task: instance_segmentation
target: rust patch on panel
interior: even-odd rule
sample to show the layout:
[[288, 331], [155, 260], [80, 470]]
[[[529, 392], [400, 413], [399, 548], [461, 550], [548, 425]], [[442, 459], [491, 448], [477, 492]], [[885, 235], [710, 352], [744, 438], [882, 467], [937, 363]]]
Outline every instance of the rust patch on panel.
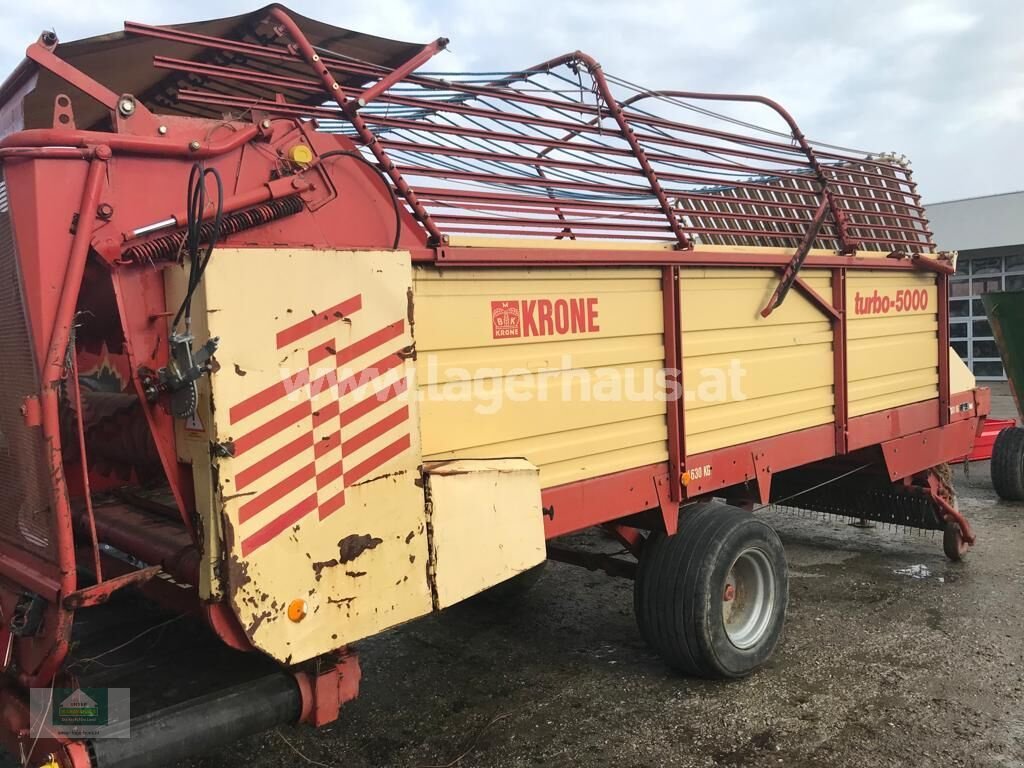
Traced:
[[339, 543], [340, 563], [346, 563], [355, 559], [368, 549], [372, 549], [382, 543], [382, 539], [373, 537], [369, 534], [357, 535], [359, 534], [353, 534], [342, 539]]
[[336, 558], [331, 560], [314, 562], [312, 565], [316, 580], [320, 582], [324, 570], [339, 565], [339, 560]]

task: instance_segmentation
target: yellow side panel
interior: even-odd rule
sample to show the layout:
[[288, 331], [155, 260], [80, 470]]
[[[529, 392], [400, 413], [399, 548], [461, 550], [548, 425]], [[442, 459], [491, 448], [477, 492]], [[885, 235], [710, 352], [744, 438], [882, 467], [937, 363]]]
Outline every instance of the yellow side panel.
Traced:
[[[680, 270], [680, 300], [685, 398], [685, 437], [688, 456], [826, 423], [833, 421], [833, 363], [831, 326], [827, 317], [797, 290], [791, 290], [782, 305], [767, 318], [759, 316], [778, 282], [778, 272], [767, 269], [684, 268]], [[821, 297], [831, 300], [831, 277], [827, 271], [803, 270], [800, 275]]]
[[524, 459], [494, 459], [490, 460], [456, 460], [427, 466], [425, 471], [430, 505], [431, 537], [431, 553], [437, 608], [442, 609], [467, 598], [539, 564], [547, 558], [538, 471], [536, 467]]
[[937, 291], [934, 274], [924, 273], [867, 271], [849, 271], [847, 278], [847, 369], [849, 385], [849, 413], [852, 417], [938, 397], [938, 348]]
[[[224, 591], [253, 645], [279, 660], [293, 663], [319, 655], [431, 611], [432, 601], [428, 581], [425, 503], [419, 475], [421, 460], [414, 366], [410, 361], [412, 338], [408, 320], [411, 267], [408, 253], [254, 249], [217, 249], [200, 285], [209, 333], [222, 339], [216, 358], [220, 368], [209, 379], [210, 402], [204, 403], [205, 457], [190, 444], [182, 451], [210, 469], [196, 474], [197, 484], [214, 480], [213, 499], [222, 522]], [[289, 618], [289, 606], [304, 608], [305, 616], [297, 622]]]
[[667, 460], [667, 434], [664, 400], [642, 396], [663, 381], [664, 342], [660, 271], [630, 268], [441, 270], [427, 267], [414, 269], [416, 338], [424, 457], [429, 460], [523, 456], [539, 467], [542, 488]]

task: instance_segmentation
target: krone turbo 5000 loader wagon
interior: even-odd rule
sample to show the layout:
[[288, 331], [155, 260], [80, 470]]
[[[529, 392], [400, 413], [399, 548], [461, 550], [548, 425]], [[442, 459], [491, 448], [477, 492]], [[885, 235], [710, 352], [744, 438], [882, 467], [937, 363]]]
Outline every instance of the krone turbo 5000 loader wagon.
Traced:
[[[947, 555], [958, 560], [975, 538], [957, 508], [944, 463], [968, 453], [989, 399], [948, 345], [947, 291], [956, 256], [936, 251], [906, 160], [810, 142], [782, 107], [763, 97], [639, 89], [578, 51], [515, 72], [448, 73], [429, 62], [448, 42], [413, 45], [337, 29], [273, 6], [242, 16], [167, 28], [128, 22], [123, 32], [65, 44], [45, 32], [0, 90], [0, 367], [0, 593], [1, 737], [31, 766], [151, 766], [284, 722], [330, 723], [359, 689], [358, 640], [448, 607], [552, 558], [634, 578], [638, 630], [672, 667], [692, 675], [740, 678], [766, 662], [780, 638], [787, 602], [787, 563], [778, 536], [752, 513], [771, 503], [940, 532]], [[558, 537], [599, 525], [632, 554], [615, 557], [570, 548]], [[63, 728], [55, 714], [89, 711], [102, 688], [109, 734]], [[130, 719], [114, 700], [130, 688]]]

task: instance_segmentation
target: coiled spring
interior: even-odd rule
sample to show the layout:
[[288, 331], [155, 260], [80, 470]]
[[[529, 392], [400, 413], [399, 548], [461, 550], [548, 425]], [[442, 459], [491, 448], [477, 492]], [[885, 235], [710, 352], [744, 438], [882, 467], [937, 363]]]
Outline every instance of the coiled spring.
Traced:
[[[303, 202], [296, 194], [223, 216], [220, 233], [221, 238], [265, 224], [300, 212], [303, 208]], [[129, 247], [124, 253], [123, 258], [140, 263], [150, 262], [175, 258], [180, 253], [187, 234], [184, 229], [170, 234]], [[208, 241], [213, 235], [213, 221], [208, 221], [201, 226], [200, 236], [203, 241]]]

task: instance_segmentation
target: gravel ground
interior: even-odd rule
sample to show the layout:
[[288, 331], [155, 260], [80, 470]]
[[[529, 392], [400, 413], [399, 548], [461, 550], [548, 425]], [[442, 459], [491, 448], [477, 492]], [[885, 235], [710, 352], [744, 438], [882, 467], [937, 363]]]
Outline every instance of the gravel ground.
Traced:
[[[1024, 504], [998, 503], [990, 484], [987, 464], [974, 464], [968, 476], [957, 470], [961, 508], [976, 527], [980, 542], [961, 565], [945, 561], [939, 536], [850, 527], [845, 521], [820, 521], [774, 511], [765, 514], [785, 542], [792, 578], [786, 638], [772, 661], [755, 676], [735, 683], [689, 680], [668, 670], [641, 640], [632, 617], [632, 583], [551, 562], [539, 583], [513, 605], [496, 610], [464, 605], [360, 644], [364, 675], [361, 698], [345, 707], [340, 721], [326, 729], [282, 728], [187, 765], [206, 768], [242, 761], [251, 768], [278, 766], [411, 767], [628, 766], [1024, 766], [1024, 630], [1020, 612], [1024, 597]], [[1009, 416], [1013, 406], [1001, 392], [995, 413]]]

